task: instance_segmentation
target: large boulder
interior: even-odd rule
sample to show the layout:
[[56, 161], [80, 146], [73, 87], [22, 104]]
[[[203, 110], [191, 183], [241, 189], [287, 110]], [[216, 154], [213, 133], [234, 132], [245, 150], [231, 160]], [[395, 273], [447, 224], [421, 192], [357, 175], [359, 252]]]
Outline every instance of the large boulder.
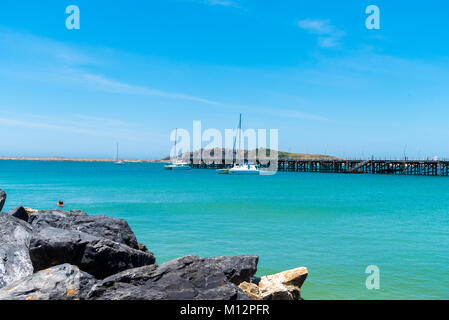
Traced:
[[30, 240], [32, 231], [30, 226], [26, 223], [16, 218], [4, 213], [0, 213], [0, 288], [1, 288], [19, 279], [27, 276], [33, 273], [33, 267], [30, 259], [29, 250]]
[[211, 258], [206, 258], [209, 262], [217, 265], [225, 274], [229, 281], [237, 285], [238, 285], [242, 282], [250, 282], [252, 278], [257, 271], [257, 266], [259, 258], [257, 255], [241, 255], [239, 256], [234, 256], [228, 257], [224, 256]]
[[204, 259], [196, 256], [187, 256], [185, 257], [176, 259], [159, 266], [149, 266], [128, 270], [104, 279], [93, 286], [87, 298], [94, 300], [248, 300], [249, 298], [234, 284], [229, 281], [227, 276], [220, 266], [212, 259], [208, 258]]
[[0, 290], [0, 300], [84, 300], [90, 289], [96, 281], [94, 277], [86, 273], [81, 271], [78, 267], [67, 264], [57, 266], [41, 271], [17, 281]]
[[2, 210], [6, 200], [7, 195], [6, 194], [3, 190], [0, 189], [0, 213], [1, 211]]
[[54, 266], [66, 263], [78, 266], [82, 270], [100, 279], [104, 278], [124, 270], [154, 264], [156, 259], [152, 254], [131, 248], [121, 243], [115, 242], [108, 239], [94, 236], [83, 232], [60, 229], [51, 227], [47, 227], [36, 230], [33, 230], [30, 246], [30, 254], [33, 265], [36, 271], [45, 269]]
[[48, 211], [41, 211], [32, 214], [29, 219], [29, 223], [37, 230], [48, 227], [48, 226], [67, 230], [83, 232], [94, 236], [106, 238], [113, 241], [124, 244], [135, 249], [140, 249], [135, 235], [125, 220], [121, 219], [102, 216], [89, 216], [85, 213], [79, 210], [73, 211], [50, 210]]
[[243, 282], [238, 286], [250, 297], [257, 300], [301, 300], [301, 288], [308, 274], [307, 268], [302, 267], [271, 275], [265, 276], [261, 278], [258, 284], [245, 282]]
[[16, 208], [9, 211], [8, 214], [26, 222], [28, 222], [29, 215], [25, 208], [22, 206], [20, 206]]

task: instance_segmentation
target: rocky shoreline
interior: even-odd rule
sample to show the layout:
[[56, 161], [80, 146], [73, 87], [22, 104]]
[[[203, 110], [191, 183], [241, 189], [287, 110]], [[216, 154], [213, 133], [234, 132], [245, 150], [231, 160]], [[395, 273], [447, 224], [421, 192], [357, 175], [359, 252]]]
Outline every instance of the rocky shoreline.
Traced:
[[[158, 265], [154, 256], [144, 245], [138, 242], [135, 235], [125, 220], [103, 216], [90, 216], [79, 210], [68, 211], [54, 210], [38, 211], [19, 206], [7, 213], [0, 214], [0, 300], [258, 300], [301, 300], [301, 287], [308, 273], [306, 268], [299, 268], [260, 278], [255, 277], [259, 257], [255, 255], [203, 258], [191, 255], [183, 257]], [[6, 202], [6, 193], [0, 189], [0, 212]]]

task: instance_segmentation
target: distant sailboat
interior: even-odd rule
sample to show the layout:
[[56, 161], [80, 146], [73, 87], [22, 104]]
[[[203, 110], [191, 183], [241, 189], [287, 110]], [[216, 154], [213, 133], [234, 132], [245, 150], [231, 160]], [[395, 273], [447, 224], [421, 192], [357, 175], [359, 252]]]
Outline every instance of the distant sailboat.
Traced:
[[[175, 159], [172, 163], [164, 166], [165, 169], [168, 170], [191, 170], [190, 164], [186, 162], [181, 159]], [[177, 152], [176, 145], [177, 147], [177, 130], [176, 128], [175, 139], [175, 143], [174, 148], [175, 146], [175, 152]]]
[[[228, 169], [221, 169], [217, 170], [217, 173], [222, 174], [228, 174], [249, 175], [256, 175], [260, 174], [260, 170], [258, 166], [254, 165], [255, 164], [243, 163], [241, 160], [241, 142], [242, 120], [242, 114], [240, 114], [240, 117], [238, 131], [238, 140], [239, 146], [237, 156], [237, 162], [232, 168]], [[235, 140], [234, 142], [234, 150], [235, 148]]]
[[115, 164], [121, 165], [126, 163], [125, 162], [119, 159], [119, 145], [120, 144], [116, 143], [116, 159]]

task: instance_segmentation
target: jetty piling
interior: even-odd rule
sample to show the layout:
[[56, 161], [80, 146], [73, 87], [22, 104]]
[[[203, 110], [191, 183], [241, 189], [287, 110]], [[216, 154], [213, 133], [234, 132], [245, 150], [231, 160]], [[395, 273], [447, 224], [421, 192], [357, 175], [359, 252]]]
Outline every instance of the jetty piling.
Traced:
[[[406, 175], [429, 176], [449, 176], [449, 161], [444, 160], [379, 160], [375, 159], [365, 160], [361, 159], [355, 160], [342, 159], [336, 160], [331, 159], [298, 160], [282, 159], [277, 161], [278, 172], [299, 172], [322, 173], [364, 174], [387, 174]], [[226, 163], [224, 159], [216, 160], [199, 159], [191, 157], [190, 162], [191, 168], [206, 169], [220, 169], [232, 166]], [[260, 164], [258, 160], [255, 164]]]

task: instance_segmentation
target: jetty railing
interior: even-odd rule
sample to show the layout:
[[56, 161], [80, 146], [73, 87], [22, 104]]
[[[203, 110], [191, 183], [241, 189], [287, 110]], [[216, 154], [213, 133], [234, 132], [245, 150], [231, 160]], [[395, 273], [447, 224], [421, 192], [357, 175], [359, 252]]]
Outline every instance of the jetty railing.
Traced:
[[[367, 174], [385, 174], [408, 175], [431, 176], [449, 176], [449, 161], [435, 160], [377, 160], [373, 159], [369, 160], [348, 160], [344, 159], [334, 160], [327, 159], [309, 160], [298, 160], [282, 159], [277, 161], [277, 167], [279, 172], [300, 172], [323, 173]], [[212, 160], [196, 159], [190, 158], [190, 164], [192, 168], [211, 169], [218, 169], [231, 167], [229, 161], [221, 160]], [[260, 164], [259, 161], [255, 161], [256, 164]], [[266, 163], [261, 166], [269, 166]]]

